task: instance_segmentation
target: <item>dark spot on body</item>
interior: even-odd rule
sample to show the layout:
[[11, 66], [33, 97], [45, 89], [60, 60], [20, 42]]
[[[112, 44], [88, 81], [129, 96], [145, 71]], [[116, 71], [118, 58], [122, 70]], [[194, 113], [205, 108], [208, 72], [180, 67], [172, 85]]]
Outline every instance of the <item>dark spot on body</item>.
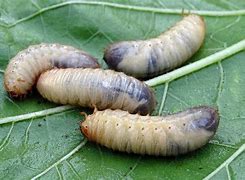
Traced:
[[[117, 74], [112, 76], [108, 74], [108, 77], [110, 77], [110, 81], [104, 78], [99, 81], [94, 82], [90, 82], [89, 87], [94, 92], [93, 88], [99, 91], [103, 96], [101, 102], [97, 103], [98, 107], [96, 108], [100, 109], [100, 105], [99, 105], [103, 100], [103, 107], [109, 107], [113, 106], [113, 103], [117, 101], [119, 97], [129, 99], [122, 102], [124, 102], [119, 108], [128, 106], [129, 105], [125, 103], [128, 103], [133, 102], [131, 103], [137, 102], [138, 106], [134, 108], [136, 109], [127, 110], [131, 113], [138, 113], [142, 115], [146, 115], [150, 113], [154, 108], [156, 104], [156, 102], [155, 97], [153, 92], [147, 85], [140, 82], [123, 74]], [[99, 77], [95, 77], [98, 78], [99, 80]]]
[[102, 81], [100, 86], [103, 90], [104, 88], [103, 92], [108, 92], [106, 95], [107, 102], [112, 102], [112, 103], [118, 98], [120, 94], [126, 94], [132, 99], [136, 100], [140, 102], [138, 107], [132, 112], [134, 113], [138, 113], [142, 115], [146, 115], [150, 113], [154, 108], [156, 104], [155, 97], [152, 91], [145, 85], [136, 81], [134, 81], [128, 80], [128, 83], [125, 83], [122, 78], [123, 77], [118, 76], [117, 80], [111, 83], [115, 83], [113, 84], [109, 85], [105, 82], [105, 86]]
[[99, 64], [98, 64], [96, 59], [89, 55], [85, 53], [79, 52], [75, 53], [73, 52], [68, 54], [60, 56], [59, 56], [53, 59], [51, 59], [51, 61], [54, 67], [61, 68], [97, 68], [99, 67]]
[[202, 116], [197, 119], [193, 121], [195, 127], [206, 129], [206, 130], [214, 132], [217, 130], [219, 122], [219, 116], [217, 110], [213, 108], [202, 106], [204, 107], [199, 107], [199, 110], [202, 111]]
[[154, 108], [156, 106], [156, 102], [154, 94], [151, 89], [150, 89], [147, 87], [143, 87], [140, 91], [139, 93], [138, 91], [136, 98], [137, 96], [137, 100], [143, 102], [143, 103], [139, 105], [135, 111], [139, 112], [140, 114], [145, 115], [149, 114]]
[[207, 117], [203, 117], [205, 118], [201, 118], [199, 119], [195, 122], [196, 124], [199, 128], [203, 128], [210, 131], [214, 131], [216, 128], [215, 122], [214, 119]]
[[124, 57], [128, 52], [129, 48], [133, 48], [133, 46], [128, 43], [124, 42], [120, 42], [122, 43], [118, 43], [110, 45], [106, 50], [103, 58], [104, 60], [110, 68], [115, 69], [117, 69], [118, 64], [122, 61]]
[[132, 168], [134, 167], [129, 167], [130, 170], [134, 169]]
[[111, 106], [113, 102], [118, 98], [121, 93], [125, 93], [125, 91], [123, 87], [122, 86], [122, 80], [119, 75], [118, 77], [115, 81], [111, 82], [113, 84], [108, 84], [108, 82], [107, 81], [101, 82], [100, 82], [97, 84], [92, 85], [96, 88], [100, 87], [102, 91], [102, 92], [106, 92], [108, 93], [103, 93], [107, 103], [111, 103]]
[[148, 105], [144, 104], [143, 104], [139, 106], [133, 111], [134, 115], [136, 113], [142, 114], [140, 115], [145, 115], [149, 114], [149, 109]]
[[149, 57], [148, 62], [147, 72], [148, 76], [152, 76], [152, 74], [154, 74], [156, 72], [157, 68], [157, 58], [158, 58], [155, 52], [153, 51], [155, 50], [152, 50]]
[[39, 122], [38, 127], [41, 127], [43, 125], [40, 123]]
[[46, 121], [45, 117], [43, 120], [44, 121]]
[[168, 155], [172, 155], [176, 156], [176, 155], [185, 153], [186, 152], [186, 148], [184, 147], [183, 147], [176, 142], [170, 141], [168, 143], [167, 153]]

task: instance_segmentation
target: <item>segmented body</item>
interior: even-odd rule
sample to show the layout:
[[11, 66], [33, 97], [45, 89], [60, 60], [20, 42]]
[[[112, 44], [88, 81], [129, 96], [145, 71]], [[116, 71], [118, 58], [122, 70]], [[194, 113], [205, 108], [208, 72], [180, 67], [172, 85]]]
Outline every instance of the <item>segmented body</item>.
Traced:
[[163, 117], [157, 116], [143, 116], [131, 114], [127, 112], [119, 110], [114, 110], [97, 111], [93, 114], [86, 117], [85, 121], [81, 123], [81, 130], [88, 140], [96, 142], [111, 149], [131, 153], [167, 156], [182, 154], [198, 149], [207, 143], [214, 135], [217, 129], [219, 122], [219, 116], [217, 111], [212, 108], [203, 106], [187, 109], [185, 111]]
[[131, 113], [149, 114], [154, 108], [156, 104], [153, 92], [147, 85], [140, 81], [132, 77], [128, 76], [123, 73], [117, 72], [111, 70], [95, 69], [86, 68], [84, 69], [54, 69], [46, 72], [42, 74], [38, 80], [37, 84], [37, 88], [41, 95], [45, 98], [56, 103], [78, 105], [85, 107], [95, 107], [101, 110], [108, 108], [113, 109], [121, 109], [127, 111]]
[[138, 78], [146, 78], [153, 77], [171, 70], [181, 65], [188, 59], [199, 49], [202, 44], [204, 40], [205, 34], [205, 24], [201, 16], [195, 15], [187, 15], [179, 22], [174, 26], [159, 36], [158, 37], [146, 40], [130, 41], [124, 41], [112, 44], [106, 50], [104, 54], [104, 59], [110, 68], [120, 71]]
[[73, 47], [57, 44], [47, 44], [41, 43], [43, 44], [29, 46], [28, 48], [18, 53], [15, 57], [11, 59], [6, 69], [4, 76], [4, 83], [6, 91], [13, 97], [21, 97], [26, 95], [31, 89], [34, 84], [35, 84], [38, 77], [41, 73], [47, 70], [54, 68], [73, 68], [86, 67], [95, 68], [99, 67], [97, 60], [85, 52], [77, 49]]

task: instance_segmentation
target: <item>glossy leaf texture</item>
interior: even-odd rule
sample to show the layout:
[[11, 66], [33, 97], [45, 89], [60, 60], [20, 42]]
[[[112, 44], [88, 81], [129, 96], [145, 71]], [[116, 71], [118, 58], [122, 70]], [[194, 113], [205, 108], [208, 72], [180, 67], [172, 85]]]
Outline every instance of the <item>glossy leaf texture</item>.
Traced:
[[[218, 107], [221, 118], [219, 128], [213, 140], [201, 149], [183, 156], [173, 157], [160, 157], [142, 156], [115, 152], [86, 141], [79, 131], [79, 123], [84, 117], [78, 113], [82, 110], [90, 114], [92, 110], [59, 105], [51, 103], [45, 100], [35, 91], [23, 101], [10, 99], [1, 84], [0, 91], [0, 123], [7, 119], [8, 123], [0, 124], [0, 179], [27, 179], [40, 177], [42, 179], [148, 179], [203, 179], [241, 179], [245, 177], [244, 169], [245, 165], [245, 110], [245, 78], [245, 53], [243, 49], [208, 66], [153, 87], [157, 97], [158, 105], [153, 115], [162, 115], [179, 111], [193, 106], [206, 105]], [[155, 1], [141, 0], [117, 1], [113, 0], [101, 1], [23, 0], [0, 1], [0, 83], [3, 84], [3, 73], [10, 58], [14, 56], [21, 50], [32, 44], [37, 44], [42, 42], [67, 44], [85, 50], [98, 58], [103, 68], [108, 68], [102, 59], [104, 48], [110, 43], [123, 40], [145, 39], [157, 36], [182, 18], [182, 12], [193, 12], [203, 15], [207, 24], [207, 29], [205, 42], [201, 48], [185, 65], [196, 62], [245, 39], [245, 0], [235, 0], [229, 1], [221, 0], [213, 1], [209, 0], [171, 1], [159, 0]], [[16, 122], [21, 114], [22, 121]]]

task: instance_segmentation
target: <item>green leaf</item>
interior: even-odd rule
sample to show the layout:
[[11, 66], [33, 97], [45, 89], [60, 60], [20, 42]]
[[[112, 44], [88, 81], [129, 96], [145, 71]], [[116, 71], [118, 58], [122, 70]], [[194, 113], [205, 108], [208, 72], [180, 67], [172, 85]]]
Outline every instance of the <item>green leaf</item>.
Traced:
[[108, 0], [94, 1], [30, 0], [9, 0], [0, 2], [0, 83], [3, 83], [3, 73], [11, 57], [15, 56], [17, 52], [31, 45], [43, 42], [67, 44], [80, 48], [92, 54], [99, 59], [103, 67], [107, 68], [102, 60], [104, 48], [113, 41], [143, 39], [156, 36], [182, 18], [182, 12], [193, 12], [204, 16], [207, 26], [205, 43], [195, 56], [190, 59], [185, 66], [165, 75], [147, 81], [148, 84], [154, 87], [158, 102], [154, 115], [171, 113], [199, 105], [208, 105], [218, 107], [221, 118], [219, 128], [213, 140], [201, 149], [183, 156], [173, 157], [158, 157], [144, 156], [115, 152], [87, 141], [80, 132], [78, 123], [84, 118], [78, 112], [89, 110], [67, 106], [61, 106], [48, 102], [35, 92], [22, 102], [10, 99], [1, 85], [0, 92], [0, 179], [28, 179], [33, 178], [54, 179], [119, 179], [123, 178], [130, 179], [203, 179], [242, 179], [245, 175], [244, 171], [245, 165], [245, 95], [244, 91], [245, 87], [245, 51], [245, 0], [226, 1], [222, 0], [212, 1], [191, 0], [187, 1], [170, 1], [164, 0], [152, 1], [144, 0], [138, 1]]

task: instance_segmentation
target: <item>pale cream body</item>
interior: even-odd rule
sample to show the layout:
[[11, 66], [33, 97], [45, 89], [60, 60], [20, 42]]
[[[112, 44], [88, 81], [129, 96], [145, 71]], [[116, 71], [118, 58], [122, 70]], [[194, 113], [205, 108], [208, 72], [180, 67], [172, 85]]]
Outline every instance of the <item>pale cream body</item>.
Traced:
[[95, 59], [83, 51], [77, 49], [73, 47], [57, 44], [47, 44], [41, 43], [43, 44], [29, 46], [28, 48], [20, 52], [14, 57], [10, 61], [5, 71], [4, 76], [4, 83], [6, 91], [10, 93], [11, 96], [16, 97], [20, 97], [26, 95], [31, 89], [34, 84], [35, 84], [38, 77], [41, 73], [53, 68], [61, 66], [62, 68], [71, 67], [88, 67], [95, 68], [100, 66]]
[[39, 79], [37, 83], [37, 88], [40, 94], [45, 98], [56, 103], [66, 104], [79, 105], [83, 107], [95, 107], [99, 109], [104, 109], [108, 108], [115, 109], [122, 109], [130, 112], [135, 113], [139, 112], [143, 114], [148, 114], [154, 109], [156, 102], [152, 90], [144, 83], [132, 77], [128, 76], [123, 73], [117, 72], [111, 70], [95, 69], [86, 68], [84, 69], [56, 69], [48, 71], [42, 74]]
[[[158, 155], [165, 156], [183, 154], [201, 147], [207, 143], [213, 136], [218, 126], [218, 116], [214, 110], [200, 107], [202, 108], [187, 110], [179, 113], [163, 117], [157, 116], [143, 116], [130, 114], [127, 112], [119, 110], [114, 110], [97, 111], [87, 117], [85, 121], [81, 125], [81, 129], [84, 134], [90, 141], [94, 141], [111, 149], [130, 153], [132, 152], [138, 154]], [[204, 128], [197, 128], [196, 121], [204, 117], [216, 119], [209, 119], [213, 121], [214, 131], [210, 131]]]
[[[127, 51], [121, 55], [122, 59], [118, 61], [117, 66], [112, 68], [138, 78], [143, 78], [152, 77], [164, 73], [173, 69], [181, 65], [193, 55], [199, 49], [202, 44], [204, 40], [205, 34], [205, 24], [202, 17], [195, 15], [186, 16], [174, 26], [167, 31], [163, 33], [158, 37], [146, 40], [130, 41], [124, 41], [113, 44], [109, 46], [105, 53], [106, 58], [110, 57], [112, 58], [111, 62], [113, 62], [113, 56], [110, 56], [110, 52], [115, 48], [128, 47]], [[110, 61], [107, 61], [108, 65], [110, 66]]]

